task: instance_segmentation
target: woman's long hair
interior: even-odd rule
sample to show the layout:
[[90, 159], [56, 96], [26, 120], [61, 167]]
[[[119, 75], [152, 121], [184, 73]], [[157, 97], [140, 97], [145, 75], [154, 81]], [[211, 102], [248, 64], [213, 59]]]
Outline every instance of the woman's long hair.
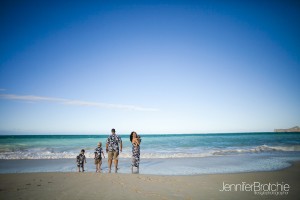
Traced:
[[141, 138], [140, 137], [137, 133], [133, 131], [132, 133], [131, 131], [130, 138], [130, 142], [132, 142], [134, 132], [136, 135], [136, 139], [137, 137], [140, 141], [141, 143]]
[[134, 132], [135, 131], [131, 132], [130, 137], [130, 142], [132, 142], [133, 137], [133, 133], [136, 133]]

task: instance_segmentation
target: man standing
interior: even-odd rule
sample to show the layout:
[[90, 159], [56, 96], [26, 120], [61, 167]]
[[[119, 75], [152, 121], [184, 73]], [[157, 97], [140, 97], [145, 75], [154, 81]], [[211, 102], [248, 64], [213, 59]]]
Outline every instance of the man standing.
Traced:
[[119, 146], [120, 143], [120, 150], [122, 153], [122, 142], [121, 137], [120, 137], [115, 133], [115, 129], [112, 129], [111, 131], [111, 135], [107, 138], [106, 145], [106, 151], [108, 154], [108, 161], [109, 173], [111, 173], [111, 170], [112, 160], [114, 160], [115, 169], [115, 173], [117, 173], [118, 168], [118, 164]]

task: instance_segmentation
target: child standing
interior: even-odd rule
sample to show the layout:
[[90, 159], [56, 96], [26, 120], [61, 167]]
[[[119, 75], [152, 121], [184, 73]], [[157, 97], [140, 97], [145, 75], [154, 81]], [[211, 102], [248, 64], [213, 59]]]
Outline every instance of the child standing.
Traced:
[[78, 172], [81, 172], [80, 169], [81, 168], [82, 168], [82, 172], [83, 172], [85, 171], [84, 168], [84, 163], [87, 163], [86, 160], [85, 154], [84, 156], [85, 151], [83, 148], [80, 153], [77, 157], [77, 162]]
[[102, 157], [101, 154], [102, 154], [104, 158], [105, 158], [102, 147], [102, 143], [100, 142], [99, 142], [96, 149], [95, 150], [95, 158], [96, 172], [101, 172]]

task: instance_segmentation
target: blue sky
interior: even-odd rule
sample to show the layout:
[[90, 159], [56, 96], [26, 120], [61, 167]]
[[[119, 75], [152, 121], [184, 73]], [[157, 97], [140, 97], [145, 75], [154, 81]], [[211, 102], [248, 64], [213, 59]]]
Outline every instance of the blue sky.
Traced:
[[134, 130], [140, 133], [200, 133], [252, 131], [271, 131], [275, 128], [287, 128], [300, 124], [300, 4], [292, 1], [57, 1], [29, 1], [0, 2], [1, 43], [0, 50], [0, 132], [4, 134], [15, 133], [107, 133], [113, 127], [120, 133], [128, 133]]

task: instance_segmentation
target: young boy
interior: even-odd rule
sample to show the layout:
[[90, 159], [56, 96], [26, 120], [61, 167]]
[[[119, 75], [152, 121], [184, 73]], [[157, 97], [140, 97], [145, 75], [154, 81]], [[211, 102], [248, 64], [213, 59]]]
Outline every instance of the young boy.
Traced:
[[87, 163], [86, 160], [85, 154], [84, 156], [85, 150], [83, 149], [82, 148], [81, 152], [77, 157], [77, 162], [78, 172], [81, 172], [80, 169], [81, 168], [82, 168], [82, 172], [83, 172], [85, 171], [84, 168], [84, 163]]
[[101, 152], [103, 156], [105, 159], [104, 153], [102, 148], [102, 144], [103, 143], [99, 142], [96, 149], [95, 150], [95, 158], [96, 172], [101, 172], [102, 157], [101, 154]]

